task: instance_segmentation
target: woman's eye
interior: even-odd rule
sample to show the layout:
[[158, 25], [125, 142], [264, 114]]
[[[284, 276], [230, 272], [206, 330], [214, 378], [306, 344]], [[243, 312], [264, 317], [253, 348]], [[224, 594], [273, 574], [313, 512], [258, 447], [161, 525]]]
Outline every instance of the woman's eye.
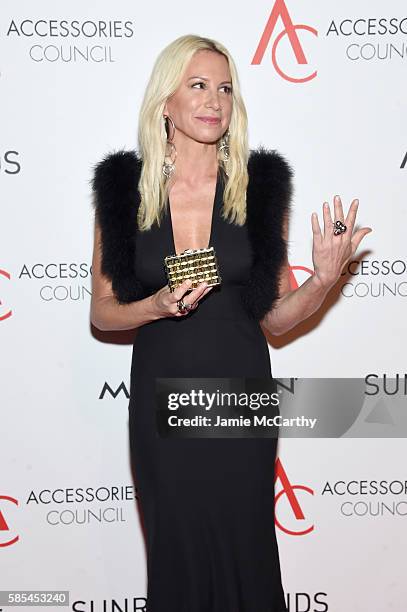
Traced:
[[[220, 88], [226, 92], [224, 93], [231, 94], [232, 92], [232, 87], [227, 85]], [[205, 87], [206, 85], [206, 83], [202, 82], [196, 82], [190, 87], [194, 88], [201, 85]]]

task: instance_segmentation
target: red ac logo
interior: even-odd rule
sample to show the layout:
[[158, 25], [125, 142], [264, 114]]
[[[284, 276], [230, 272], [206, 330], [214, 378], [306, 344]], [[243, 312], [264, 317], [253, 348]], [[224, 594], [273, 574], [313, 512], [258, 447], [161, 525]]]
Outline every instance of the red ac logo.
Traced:
[[[12, 315], [12, 310], [8, 310], [2, 314], [0, 309], [0, 322], [8, 318]], [[9, 280], [10, 280], [10, 275], [7, 271], [0, 269], [0, 278], [4, 277]], [[3, 304], [1, 298], [0, 300], [0, 308]]]
[[[10, 529], [8, 524], [4, 516], [0, 506], [0, 547], [6, 547], [11, 545], [15, 543], [19, 540], [19, 536], [15, 535], [14, 537], [10, 537]], [[18, 500], [12, 497], [4, 495], [0, 495], [0, 503], [3, 507], [5, 501], [14, 504], [18, 507]], [[3, 541], [3, 537], [4, 533], [8, 538]]]
[[297, 34], [297, 30], [305, 30], [317, 37], [319, 33], [313, 27], [301, 24], [294, 25], [285, 3], [285, 0], [276, 0], [251, 63], [257, 65], [261, 63], [265, 52], [279, 17], [280, 16], [285, 28], [279, 33], [272, 46], [272, 63], [277, 73], [284, 79], [293, 83], [303, 83], [314, 79], [317, 74], [317, 70], [302, 78], [298, 78], [289, 75], [281, 68], [277, 59], [277, 47], [282, 38], [287, 34], [291, 46], [298, 64], [308, 64], [305, 54]]
[[[307, 534], [314, 530], [314, 525], [310, 523], [305, 514], [295, 491], [301, 491], [301, 497], [304, 497], [304, 494], [313, 496], [314, 492], [311, 488], [304, 485], [293, 485], [291, 484], [279, 458], [277, 458], [275, 466], [275, 483], [279, 480], [282, 486], [282, 488], [275, 497], [275, 524], [285, 533], [289, 535], [299, 536]], [[284, 527], [277, 515], [277, 507], [280, 506], [283, 499], [284, 495], [291, 509], [294, 522], [293, 528]], [[297, 524], [302, 526], [303, 528], [296, 530], [294, 528]], [[289, 516], [286, 511], [286, 516]]]
[[314, 274], [314, 271], [309, 268], [305, 266], [299, 265], [289, 265], [289, 275], [291, 290], [295, 290], [303, 283], [299, 283], [295, 274], [294, 275], [294, 271], [299, 271], [311, 276]]

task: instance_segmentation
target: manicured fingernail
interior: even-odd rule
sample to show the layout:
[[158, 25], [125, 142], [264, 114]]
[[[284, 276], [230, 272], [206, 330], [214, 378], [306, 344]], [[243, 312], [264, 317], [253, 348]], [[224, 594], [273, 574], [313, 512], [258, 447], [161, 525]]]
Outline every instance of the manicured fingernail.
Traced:
[[355, 199], [356, 206], [360, 205], [359, 204], [359, 200], [357, 199]]
[[338, 195], [336, 195], [335, 198], [337, 201], [340, 200], [340, 196]]

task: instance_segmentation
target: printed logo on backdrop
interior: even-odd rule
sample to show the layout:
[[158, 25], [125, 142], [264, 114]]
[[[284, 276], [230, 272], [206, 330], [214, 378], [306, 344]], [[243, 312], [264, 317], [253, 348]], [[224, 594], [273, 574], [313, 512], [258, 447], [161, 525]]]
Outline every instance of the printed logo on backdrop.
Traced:
[[14, 150], [8, 150], [1, 154], [0, 159], [0, 171], [1, 175], [16, 175], [20, 173], [21, 169], [21, 165], [18, 159], [15, 158], [19, 156], [19, 152]]
[[130, 485], [66, 488], [33, 490], [28, 493], [26, 505], [30, 510], [36, 508], [44, 511], [41, 519], [51, 527], [60, 528], [75, 526], [80, 529], [91, 524], [101, 525], [125, 523], [133, 518], [134, 501], [138, 500], [137, 487]]
[[349, 18], [337, 20], [333, 18], [327, 29], [326, 37], [342, 41], [346, 41], [344, 49], [344, 57], [350, 61], [378, 61], [405, 60], [407, 56], [407, 44], [406, 40], [407, 30], [407, 17], [400, 18], [388, 15], [379, 17]]
[[276, 490], [280, 488], [275, 497], [275, 524], [280, 530], [289, 535], [298, 536], [303, 536], [313, 532], [314, 526], [311, 518], [312, 512], [312, 500], [314, 493], [313, 489], [303, 484], [292, 484], [289, 479], [280, 458], [277, 458], [275, 464], [275, 480]]
[[286, 600], [288, 612], [327, 612], [332, 609], [330, 605], [330, 601], [328, 599], [328, 593], [323, 591], [311, 593], [309, 592], [296, 592], [294, 593], [286, 591]]
[[[285, 0], [276, 0], [270, 14], [251, 62], [252, 65], [258, 65], [262, 63], [267, 49], [270, 51], [272, 65], [279, 76], [292, 83], [305, 83], [317, 77], [317, 71], [311, 67], [308, 57], [313, 37], [318, 37], [318, 32], [313, 26], [302, 24], [294, 24], [292, 16], [288, 9]], [[282, 22], [283, 29], [278, 31], [277, 35], [273, 41], [271, 40], [279, 20]]]
[[327, 481], [323, 484], [320, 495], [332, 506], [331, 514], [335, 513], [350, 520], [367, 520], [385, 518], [405, 518], [407, 514], [407, 479], [390, 479], [384, 478], [380, 480], [361, 479], [357, 477], [350, 480]]
[[91, 297], [91, 280], [92, 266], [85, 262], [39, 262], [34, 264], [24, 263], [18, 273], [18, 279], [22, 282], [29, 283], [34, 289], [41, 301], [48, 302], [67, 302], [84, 301]]
[[8, 296], [7, 295], [9, 287], [9, 281], [11, 280], [11, 276], [9, 272], [5, 270], [0, 268], [0, 322], [4, 321], [13, 315], [12, 311], [10, 307], [9, 308], [10, 301], [7, 296], [5, 299], [4, 295]]
[[407, 297], [407, 259], [400, 258], [389, 260], [390, 259], [375, 260], [365, 259], [357, 261], [350, 261], [342, 273], [342, 276], [346, 275], [350, 275], [351, 279], [342, 284], [341, 292], [344, 297], [358, 299], [369, 298], [386, 299]]
[[111, 386], [106, 380], [103, 385], [102, 389], [97, 399], [103, 399], [106, 397], [110, 398], [115, 399], [119, 396], [123, 396], [127, 399], [130, 399], [130, 394], [123, 380], [117, 387]]
[[144, 612], [148, 612], [147, 603], [147, 598], [143, 596], [132, 596], [127, 597], [123, 596], [119, 599], [118, 597], [114, 598], [110, 598], [106, 596], [98, 598], [95, 595], [95, 599], [89, 599], [85, 595], [73, 601], [72, 604], [71, 610], [77, 612], [83, 612], [87, 611], [91, 612], [102, 611], [112, 611]]
[[19, 540], [19, 536], [16, 532], [17, 521], [16, 510], [20, 504], [16, 498], [6, 495], [0, 495], [0, 547], [4, 548], [13, 545]]
[[[259, 65], [266, 58], [279, 76], [289, 82], [297, 84], [312, 81], [318, 74], [313, 61], [313, 47], [318, 35], [318, 30], [310, 24], [295, 23], [294, 7], [289, 9], [290, 3], [285, 0], [275, 0], [251, 61], [251, 65]], [[407, 44], [405, 39], [407, 32], [407, 18], [387, 17], [347, 18], [338, 20], [334, 18], [324, 27], [326, 39], [346, 40], [344, 55], [348, 61], [374, 61], [403, 60], [407, 58]]]
[[7, 25], [3, 34], [9, 41], [16, 41], [25, 46], [28, 59], [38, 64], [51, 63], [112, 63], [117, 61], [119, 44], [129, 40], [134, 37], [134, 23], [130, 20], [94, 20], [90, 19], [76, 20], [44, 19], [12, 19]]

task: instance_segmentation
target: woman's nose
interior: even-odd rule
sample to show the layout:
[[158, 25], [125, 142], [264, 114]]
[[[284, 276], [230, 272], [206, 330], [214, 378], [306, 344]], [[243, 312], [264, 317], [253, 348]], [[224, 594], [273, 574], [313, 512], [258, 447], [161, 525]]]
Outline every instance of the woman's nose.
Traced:
[[209, 107], [209, 106], [212, 107], [217, 110], [221, 108], [218, 91], [214, 92], [209, 91], [208, 93], [208, 97], [205, 105]]

